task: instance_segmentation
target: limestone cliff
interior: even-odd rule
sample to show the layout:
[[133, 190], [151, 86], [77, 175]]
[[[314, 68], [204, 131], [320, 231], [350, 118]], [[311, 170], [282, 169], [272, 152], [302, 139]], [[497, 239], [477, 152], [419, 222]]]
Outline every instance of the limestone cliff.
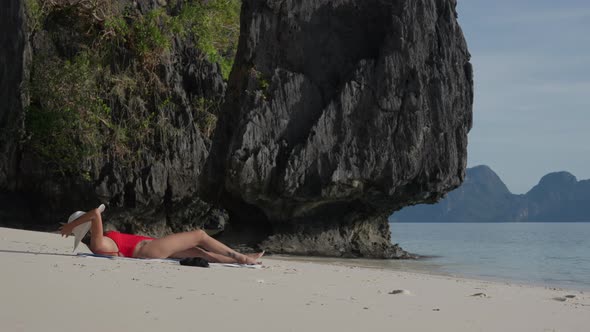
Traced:
[[1, 55], [0, 62], [0, 190], [14, 188], [15, 184], [13, 180], [18, 167], [16, 155], [23, 122], [23, 106], [29, 101], [22, 84], [28, 80], [27, 66], [30, 61], [30, 49], [28, 43], [26, 43], [27, 29], [25, 10], [24, 4], [18, 0], [8, 0], [3, 3], [0, 15], [0, 50]]
[[[2, 34], [2, 81], [0, 121], [2, 132], [0, 167], [0, 222], [28, 228], [53, 228], [74, 210], [87, 209], [101, 202], [109, 204], [107, 219], [121, 230], [156, 235], [202, 226], [210, 220], [222, 226], [229, 217], [231, 226], [224, 234], [239, 243], [247, 240], [273, 252], [354, 257], [407, 257], [406, 253], [391, 244], [386, 216], [406, 205], [434, 201], [461, 183], [465, 175], [467, 136], [472, 120], [473, 83], [469, 55], [457, 18], [455, 0], [244, 0], [241, 5], [240, 29], [236, 27], [239, 5], [237, 0], [120, 1], [106, 0], [100, 6], [89, 0], [9, 0], [0, 25], [8, 34]], [[237, 54], [231, 45], [233, 33], [240, 32]]]
[[10, 0], [7, 11], [2, 11], [3, 44], [0, 123], [2, 134], [0, 165], [0, 213], [3, 223], [25, 228], [53, 228], [73, 211], [97, 206], [101, 202], [108, 204], [107, 217], [118, 229], [155, 235], [202, 226], [209, 219], [225, 222], [225, 212], [214, 209], [196, 196], [199, 176], [210, 146], [209, 136], [213, 129], [214, 108], [224, 98], [225, 86], [220, 66], [211, 62], [198, 45], [202, 38], [193, 32], [198, 18], [209, 9], [198, 2], [178, 2], [168, 5], [164, 2], [107, 1], [97, 2], [82, 0], [47, 1], [43, 0]]
[[210, 154], [208, 170], [208, 196], [216, 196], [245, 224], [262, 227], [269, 235], [261, 246], [274, 252], [344, 256], [392, 257], [400, 254], [391, 247], [387, 215], [411, 203], [434, 201], [461, 183], [465, 175], [467, 136], [472, 124], [473, 85], [470, 58], [452, 0], [264, 1], [245, 0], [242, 7], [241, 35], [235, 64], [230, 77], [227, 95]]

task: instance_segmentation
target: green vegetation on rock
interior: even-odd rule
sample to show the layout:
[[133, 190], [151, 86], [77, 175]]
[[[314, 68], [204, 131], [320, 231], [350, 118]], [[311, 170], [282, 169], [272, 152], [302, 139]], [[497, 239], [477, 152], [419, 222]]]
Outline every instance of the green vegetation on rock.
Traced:
[[62, 173], [69, 173], [74, 171], [81, 160], [96, 154], [104, 143], [105, 137], [101, 132], [104, 126], [110, 126], [110, 109], [98, 93], [96, 77], [101, 68], [96, 69], [92, 67], [89, 57], [86, 53], [82, 53], [71, 60], [62, 61], [58, 58], [36, 57], [33, 67], [32, 78], [30, 89], [33, 101], [27, 112], [26, 124], [29, 146], [44, 160], [50, 163]]
[[205, 136], [210, 138], [213, 134], [217, 121], [216, 113], [216, 109], [219, 108], [219, 101], [206, 99], [204, 98], [199, 98], [195, 103], [194, 107], [195, 113], [194, 115], [200, 130]]
[[[193, 37], [196, 42], [197, 46], [209, 61], [219, 63], [224, 79], [228, 78], [236, 52], [239, 35], [239, 21], [241, 0], [212, 0], [210, 1], [185, 1], [168, 5], [167, 9], [161, 8], [155, 9], [144, 15], [138, 15], [129, 10], [125, 10], [122, 16], [115, 15], [105, 17], [103, 37], [119, 45], [125, 44], [138, 55], [148, 60], [152, 60], [170, 47], [173, 38], [178, 37], [182, 38]], [[171, 7], [180, 8], [177, 12]]]
[[190, 33], [196, 37], [198, 45], [202, 52], [206, 54], [211, 62], [219, 62], [224, 78], [227, 79], [232, 66], [237, 47], [237, 43], [239, 35], [239, 21], [241, 1], [237, 0], [213, 0], [204, 2], [193, 2], [189, 5], [185, 6], [174, 22], [175, 31], [182, 34]]
[[39, 0], [25, 0], [24, 5], [25, 3], [25, 7], [28, 23], [29, 21], [29, 28], [33, 31], [38, 30], [42, 25], [44, 20], [47, 13], [44, 11], [42, 6]]
[[[203, 59], [219, 63], [223, 76], [226, 80], [233, 64], [239, 35], [240, 0], [216, 0], [204, 1], [178, 0], [142, 13], [130, 2], [81, 0], [52, 1], [48, 0], [25, 0], [28, 19], [32, 33], [39, 33], [58, 45], [57, 50], [34, 53], [31, 81], [28, 87], [31, 99], [26, 118], [26, 147], [62, 174], [87, 174], [87, 170], [79, 170], [81, 161], [103, 154], [105, 149], [129, 162], [147, 149], [154, 149], [147, 142], [154, 142], [153, 136], [164, 137], [181, 134], [169, 122], [169, 112], [178, 110], [180, 106], [159, 76], [158, 66], [163, 63], [174, 46], [176, 39], [194, 44], [201, 52]], [[214, 130], [220, 101], [201, 97], [191, 101], [195, 121], [204, 136], [210, 137]]]

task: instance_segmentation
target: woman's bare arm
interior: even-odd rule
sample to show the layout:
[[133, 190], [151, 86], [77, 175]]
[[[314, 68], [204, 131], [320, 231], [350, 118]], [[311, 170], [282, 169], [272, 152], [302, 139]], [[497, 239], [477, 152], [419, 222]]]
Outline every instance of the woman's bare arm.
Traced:
[[[79, 217], [73, 221], [67, 224], [62, 226], [62, 228], [66, 228], [63, 226], [68, 226], [73, 229], [74, 228], [78, 226], [87, 222], [90, 222], [98, 217], [100, 217], [100, 212], [98, 208], [89, 211]], [[67, 237], [70, 234], [66, 234]]]
[[103, 235], [103, 226], [101, 214], [100, 210], [98, 208], [89, 211], [70, 223], [66, 224], [61, 227], [61, 232], [62, 236], [69, 236], [74, 228], [78, 226], [87, 222], [91, 222], [91, 238], [90, 249], [94, 251], [97, 250], [102, 250], [103, 247], [108, 246], [107, 250], [103, 251], [108, 251], [112, 248], [105, 243]]

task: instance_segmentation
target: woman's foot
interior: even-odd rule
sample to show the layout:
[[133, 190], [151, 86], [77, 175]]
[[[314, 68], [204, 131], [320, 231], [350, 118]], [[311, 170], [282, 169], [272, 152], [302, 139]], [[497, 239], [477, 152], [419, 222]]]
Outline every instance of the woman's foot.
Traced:
[[250, 254], [242, 254], [240, 260], [239, 258], [237, 263], [250, 265], [261, 264], [260, 260], [259, 262], [258, 260], [264, 255], [265, 251], [262, 251], [262, 252]]

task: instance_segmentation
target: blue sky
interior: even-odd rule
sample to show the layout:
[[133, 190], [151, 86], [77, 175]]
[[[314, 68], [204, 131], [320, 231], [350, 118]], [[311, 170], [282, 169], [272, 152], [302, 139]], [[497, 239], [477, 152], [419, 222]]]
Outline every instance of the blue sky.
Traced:
[[590, 0], [564, 0], [558, 1], [534, 0], [458, 0], [459, 21], [466, 37], [474, 68], [475, 81], [474, 125], [469, 135], [468, 167], [484, 164], [490, 166], [504, 181], [513, 193], [524, 193], [533, 187], [546, 173], [565, 170], [572, 173], [579, 179], [590, 179]]

